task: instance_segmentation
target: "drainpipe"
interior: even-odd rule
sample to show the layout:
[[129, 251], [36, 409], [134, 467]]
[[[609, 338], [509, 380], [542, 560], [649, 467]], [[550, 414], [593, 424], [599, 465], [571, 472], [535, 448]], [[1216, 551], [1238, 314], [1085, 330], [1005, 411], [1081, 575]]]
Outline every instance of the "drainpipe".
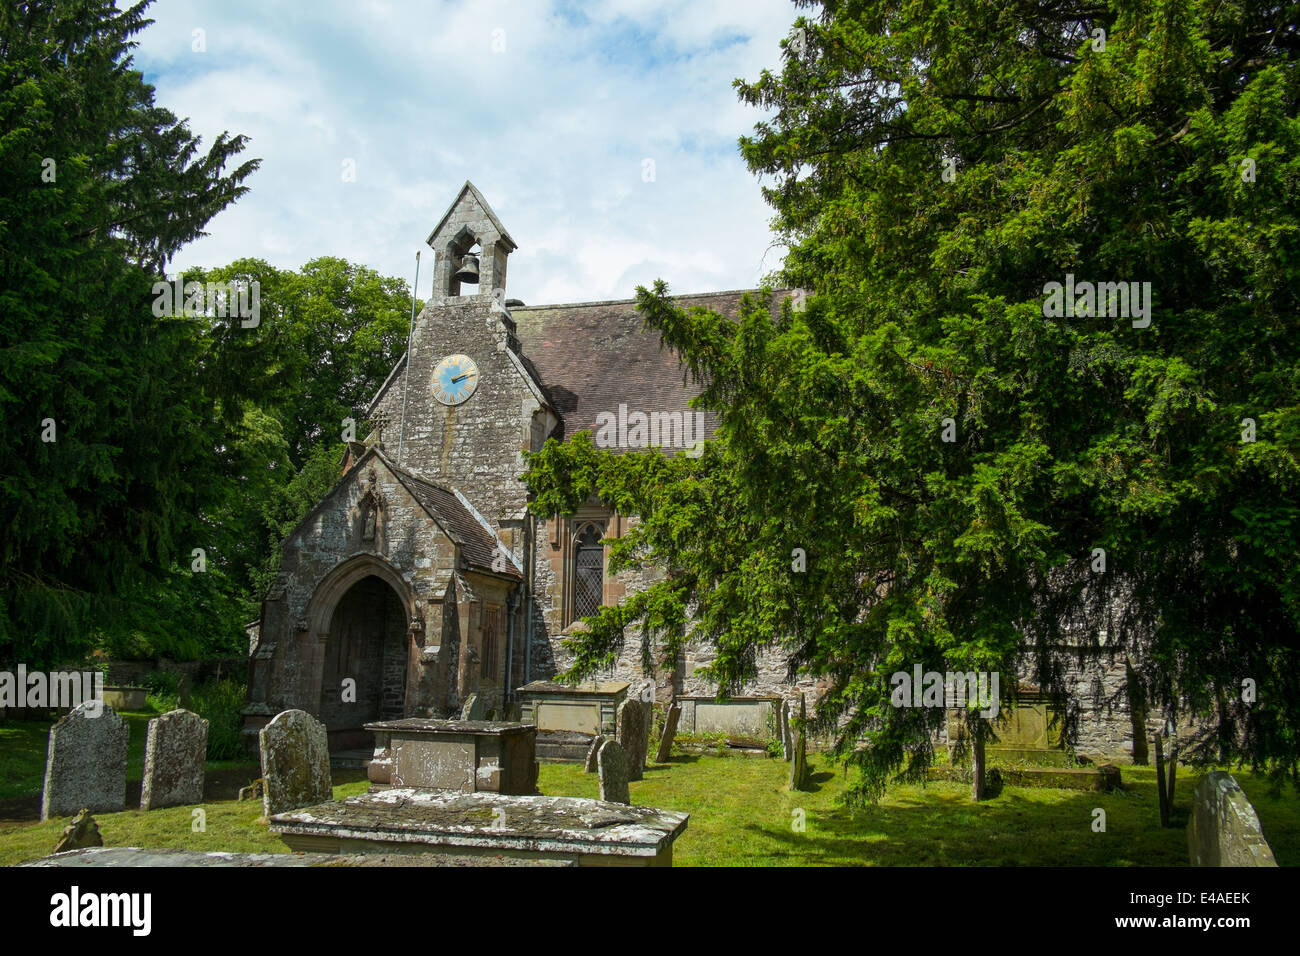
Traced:
[[503, 708], [509, 706], [513, 699], [512, 670], [515, 626], [515, 613], [519, 596], [519, 588], [517, 587], [511, 590], [507, 602], [507, 642], [505, 668], [505, 691], [503, 703]]

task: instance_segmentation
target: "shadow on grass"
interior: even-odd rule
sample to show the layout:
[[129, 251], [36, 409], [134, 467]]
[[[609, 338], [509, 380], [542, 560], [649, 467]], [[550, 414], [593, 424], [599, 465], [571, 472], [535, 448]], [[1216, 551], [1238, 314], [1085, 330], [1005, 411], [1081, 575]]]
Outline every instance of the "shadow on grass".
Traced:
[[698, 763], [700, 759], [700, 755], [694, 754], [672, 754], [666, 762], [662, 762], [647, 760], [646, 770], [654, 769], [657, 770], [669, 770], [676, 765], [682, 765]]
[[[1153, 794], [1139, 801], [1118, 793], [1081, 792], [1063, 799], [1063, 791], [1042, 792], [1005, 786], [1001, 795], [975, 804], [963, 787], [933, 785], [894, 792], [888, 803], [851, 812], [842, 807], [807, 814], [804, 832], [747, 824], [744, 829], [754, 838], [781, 845], [773, 854], [807, 865], [1143, 866], [1147, 865], [1178, 866], [1187, 864], [1185, 835], [1181, 825], [1160, 829]], [[1106, 831], [1095, 830], [1098, 809], [1105, 810]]]

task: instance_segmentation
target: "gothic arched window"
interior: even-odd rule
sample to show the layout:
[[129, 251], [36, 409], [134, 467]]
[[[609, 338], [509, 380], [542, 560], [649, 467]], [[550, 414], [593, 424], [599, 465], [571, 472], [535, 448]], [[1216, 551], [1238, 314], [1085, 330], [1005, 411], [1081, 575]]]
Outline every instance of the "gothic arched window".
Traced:
[[604, 590], [604, 548], [600, 541], [604, 535], [604, 529], [597, 523], [588, 523], [579, 527], [575, 536], [573, 556], [573, 615], [572, 620], [594, 615], [602, 603]]

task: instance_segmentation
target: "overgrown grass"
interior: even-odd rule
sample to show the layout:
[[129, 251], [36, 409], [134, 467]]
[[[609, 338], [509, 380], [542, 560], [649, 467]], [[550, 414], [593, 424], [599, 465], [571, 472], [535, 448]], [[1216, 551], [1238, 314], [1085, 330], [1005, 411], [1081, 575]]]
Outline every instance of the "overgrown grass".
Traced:
[[244, 684], [229, 679], [205, 684], [195, 689], [190, 697], [188, 707], [209, 721], [207, 749], [208, 760], [228, 760], [240, 758], [244, 752], [241, 738], [243, 722], [241, 711], [246, 702], [246, 690]]

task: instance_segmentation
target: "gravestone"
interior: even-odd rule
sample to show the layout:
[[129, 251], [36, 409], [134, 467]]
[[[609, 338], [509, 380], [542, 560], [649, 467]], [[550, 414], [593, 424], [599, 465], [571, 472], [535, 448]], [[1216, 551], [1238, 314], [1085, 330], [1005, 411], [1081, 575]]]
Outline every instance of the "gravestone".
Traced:
[[789, 789], [793, 791], [804, 790], [807, 780], [806, 743], [805, 731], [806, 707], [804, 696], [800, 693], [799, 702], [799, 716], [793, 731], [793, 741], [789, 783]]
[[1201, 779], [1194, 792], [1192, 812], [1187, 828], [1187, 839], [1191, 866], [1203, 867], [1274, 867], [1278, 865], [1271, 849], [1264, 837], [1256, 811], [1239, 785], [1231, 775], [1222, 771], [1212, 771]]
[[481, 721], [485, 719], [485, 708], [481, 697], [477, 694], [471, 694], [465, 702], [462, 709], [461, 720], [468, 721]]
[[63, 831], [61, 838], [54, 848], [53, 853], [59, 853], [91, 847], [98, 847], [103, 846], [103, 839], [93, 818], [84, 808]]
[[120, 812], [125, 809], [127, 752], [129, 729], [125, 721], [108, 706], [97, 700], [80, 704], [51, 727], [44, 781], [41, 820], [73, 815], [84, 809], [94, 812]]
[[641, 725], [641, 733], [638, 750], [642, 774], [649, 759], [649, 748], [653, 726], [653, 683], [650, 683], [650, 698], [642, 700], [643, 715]]
[[670, 706], [666, 715], [663, 730], [656, 754], [656, 763], [666, 763], [670, 759], [673, 743], [681, 713], [681, 706], [674, 702]]
[[783, 759], [788, 762], [792, 759], [793, 749], [793, 743], [791, 738], [790, 715], [789, 701], [783, 698], [778, 709], [778, 730], [782, 751]]
[[263, 796], [263, 780], [259, 778], [249, 785], [239, 790], [237, 798], [238, 801], [261, 800]]
[[145, 811], [156, 808], [201, 803], [203, 799], [208, 722], [197, 714], [177, 708], [151, 720], [148, 724], [140, 809]]
[[333, 796], [327, 733], [325, 726], [303, 710], [289, 710], [279, 714], [259, 731], [264, 813], [267, 816], [329, 801]]
[[645, 707], [640, 700], [626, 699], [619, 705], [616, 718], [617, 726], [617, 740], [627, 757], [628, 779], [634, 781], [641, 780], [643, 775], [648, 737], [646, 728]]
[[598, 769], [601, 800], [611, 802], [630, 804], [629, 777], [629, 761], [623, 747], [616, 740], [606, 740], [598, 754]]
[[638, 689], [637, 699], [642, 703], [644, 711], [643, 732], [645, 743], [645, 750], [648, 754], [648, 749], [653, 726], [653, 711], [656, 695], [656, 685], [653, 680], [645, 678]]
[[584, 768], [586, 773], [592, 773], [597, 772], [598, 766], [598, 754], [601, 747], [608, 738], [598, 734], [594, 738], [586, 756]]

